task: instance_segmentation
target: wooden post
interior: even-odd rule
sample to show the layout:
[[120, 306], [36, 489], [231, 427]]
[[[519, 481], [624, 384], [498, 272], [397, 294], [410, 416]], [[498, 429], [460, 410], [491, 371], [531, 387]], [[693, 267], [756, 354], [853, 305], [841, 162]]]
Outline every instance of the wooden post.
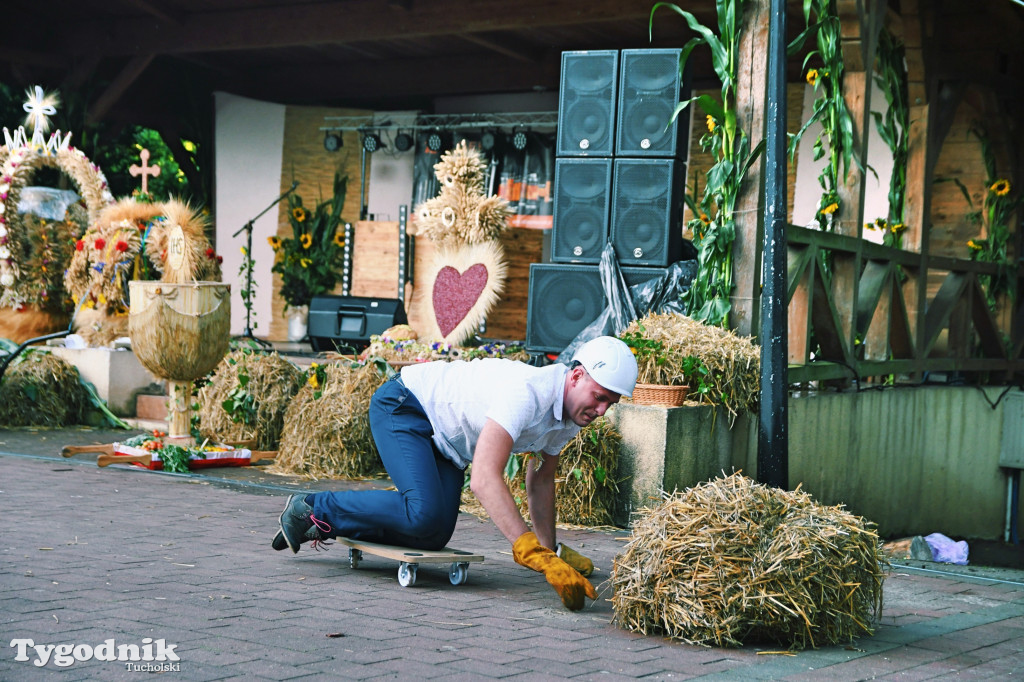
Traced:
[[[730, 297], [731, 309], [729, 326], [738, 334], [744, 336], [757, 335], [759, 330], [763, 227], [763, 198], [764, 159], [763, 155], [748, 171], [735, 205], [734, 217], [736, 234], [733, 249], [733, 266], [734, 288]], [[750, 136], [750, 147], [756, 146], [764, 136], [766, 77], [767, 72], [765, 56], [769, 48], [769, 30], [770, 0], [757, 0], [747, 4], [742, 22], [736, 89], [736, 103], [737, 125]]]

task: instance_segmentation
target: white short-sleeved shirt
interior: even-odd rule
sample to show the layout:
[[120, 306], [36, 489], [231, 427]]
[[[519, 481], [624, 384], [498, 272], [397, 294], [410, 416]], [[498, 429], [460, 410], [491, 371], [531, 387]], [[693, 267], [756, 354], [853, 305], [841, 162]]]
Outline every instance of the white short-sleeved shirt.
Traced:
[[542, 452], [555, 456], [582, 428], [563, 416], [563, 394], [568, 367], [560, 363], [538, 368], [508, 359], [483, 359], [474, 361], [432, 362], [404, 367], [401, 372], [403, 383], [422, 405], [434, 431], [433, 439], [440, 452], [461, 468], [465, 468], [472, 460], [477, 441], [487, 419], [492, 419], [506, 430], [513, 440], [513, 453]]

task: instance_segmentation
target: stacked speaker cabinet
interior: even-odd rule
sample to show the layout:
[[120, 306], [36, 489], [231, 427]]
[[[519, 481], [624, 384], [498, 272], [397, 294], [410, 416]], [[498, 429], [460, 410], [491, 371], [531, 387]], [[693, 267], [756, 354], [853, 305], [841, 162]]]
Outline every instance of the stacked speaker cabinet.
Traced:
[[677, 103], [690, 99], [689, 78], [679, 70], [680, 49], [638, 49], [622, 51], [620, 69], [620, 104], [617, 117], [615, 153], [617, 157], [639, 157], [686, 158], [689, 138], [688, 115], [668, 125]]
[[[529, 305], [527, 321], [526, 346], [533, 351], [557, 353], [562, 351], [580, 332], [600, 315], [607, 305], [598, 265], [560, 264], [535, 264], [530, 265], [529, 290]], [[667, 268], [635, 267], [622, 267], [620, 270], [627, 288], [665, 275]]]
[[688, 143], [688, 117], [671, 121], [676, 104], [690, 97], [688, 78], [679, 70], [680, 48], [563, 52], [560, 84], [551, 258], [553, 263], [531, 265], [527, 321], [527, 347], [534, 351], [560, 352], [604, 310], [605, 302], [597, 265], [606, 243], [611, 242], [628, 285], [663, 275], [667, 266], [682, 258], [681, 214]]
[[666, 266], [680, 259], [682, 252], [680, 213], [682, 197], [679, 190], [683, 177], [683, 164], [676, 159], [637, 158], [615, 158], [614, 163], [613, 195], [611, 219], [611, 239], [620, 265], [653, 266]]
[[609, 158], [557, 158], [556, 163], [554, 197], [554, 227], [552, 231], [552, 261], [560, 263], [598, 263], [609, 236], [609, 219], [612, 200], [612, 182], [613, 160]]
[[614, 131], [617, 103], [618, 65], [619, 53], [615, 50], [571, 51], [562, 53], [556, 156], [586, 156], [609, 157], [613, 155], [615, 140]]

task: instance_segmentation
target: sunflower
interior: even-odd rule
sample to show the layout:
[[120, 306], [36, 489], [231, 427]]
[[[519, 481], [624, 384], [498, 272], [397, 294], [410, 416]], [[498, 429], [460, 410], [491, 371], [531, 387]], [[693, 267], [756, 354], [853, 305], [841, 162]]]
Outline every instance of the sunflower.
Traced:
[[868, 230], [875, 230], [876, 228], [874, 223], [872, 222], [868, 222], [864, 224], [864, 228]]
[[821, 209], [821, 214], [831, 214], [838, 210], [839, 206], [839, 202], [833, 202]]
[[906, 230], [907, 226], [903, 223], [897, 223], [892, 225], [890, 229], [893, 234], [898, 234]]
[[342, 233], [338, 232], [334, 234], [333, 243], [340, 248], [345, 246], [344, 236]]
[[268, 242], [274, 251], [279, 249], [281, 245], [281, 239], [276, 236], [268, 237]]
[[815, 69], [809, 69], [806, 75], [806, 79], [809, 84], [813, 86], [817, 83], [819, 76], [819, 72]]
[[305, 233], [300, 236], [300, 241], [304, 249], [308, 249], [312, 246], [313, 238], [309, 233]]
[[706, 213], [701, 213], [700, 216], [700, 221], [705, 225], [709, 225], [710, 223], [710, 219]]
[[714, 118], [711, 115], [707, 115], [706, 119], [708, 131], [710, 132], [714, 132], [716, 125]]
[[296, 206], [292, 211], [292, 216], [295, 221], [301, 223], [305, 221], [307, 216], [306, 211], [300, 206]]
[[303, 268], [308, 268], [310, 264], [311, 266], [312, 260], [308, 258], [304, 258], [300, 259], [300, 266]]
[[967, 241], [967, 246], [973, 250], [978, 251], [982, 250], [983, 246], [979, 244], [972, 239]]
[[1008, 180], [1004, 179], [1000, 179], [989, 187], [990, 191], [999, 196], [1004, 196], [1009, 193], [1011, 186]]

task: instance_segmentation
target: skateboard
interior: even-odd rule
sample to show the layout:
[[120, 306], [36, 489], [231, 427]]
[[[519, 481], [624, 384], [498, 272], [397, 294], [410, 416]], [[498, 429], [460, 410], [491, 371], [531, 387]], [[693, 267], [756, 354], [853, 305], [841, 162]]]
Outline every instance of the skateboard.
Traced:
[[468, 578], [469, 563], [484, 561], [484, 556], [448, 547], [438, 550], [421, 550], [337, 537], [336, 541], [349, 547], [349, 566], [354, 569], [358, 567], [364, 553], [400, 561], [397, 574], [399, 584], [405, 588], [415, 585], [419, 564], [449, 564], [449, 579], [452, 585], [464, 584]]

